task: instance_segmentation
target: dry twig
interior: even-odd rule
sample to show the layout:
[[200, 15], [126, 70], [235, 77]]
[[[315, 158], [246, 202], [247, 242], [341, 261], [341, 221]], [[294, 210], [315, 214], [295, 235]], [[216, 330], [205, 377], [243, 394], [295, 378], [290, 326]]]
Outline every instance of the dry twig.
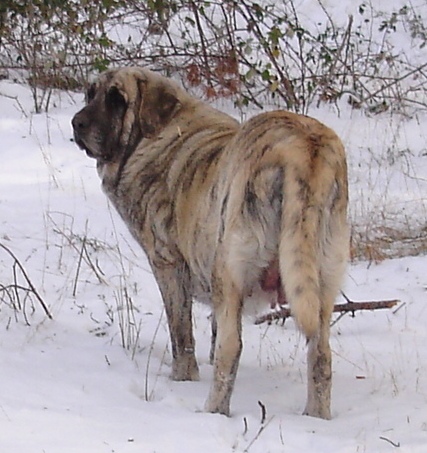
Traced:
[[[27, 288], [15, 283], [12, 287], [16, 294], [18, 290], [23, 290], [29, 293], [33, 294], [42, 307], [45, 313], [49, 319], [53, 319], [51, 314], [47, 306], [42, 298], [39, 294], [32, 282], [28, 276], [23, 266], [18, 259], [10, 249], [4, 245], [5, 244], [0, 243], [0, 247], [15, 261], [13, 267], [15, 273], [15, 267], [17, 266], [21, 272], [28, 286]], [[6, 290], [9, 288], [2, 285], [2, 289]], [[15, 297], [17, 297], [19, 301], [19, 295], [17, 293]], [[15, 282], [16, 282], [16, 275], [15, 277]]]
[[[356, 311], [368, 310], [389, 309], [397, 305], [400, 301], [396, 299], [391, 300], [371, 301], [360, 301], [356, 302], [352, 301], [343, 293], [344, 298], [346, 299], [346, 303], [335, 304], [333, 312], [337, 312], [342, 314], [338, 319], [339, 319], [345, 314], [350, 313], [354, 316]], [[255, 323], [257, 325], [267, 322], [271, 322], [275, 320], [281, 320], [284, 322], [287, 318], [291, 317], [291, 311], [289, 307], [284, 306], [277, 310], [258, 317], [256, 318]]]

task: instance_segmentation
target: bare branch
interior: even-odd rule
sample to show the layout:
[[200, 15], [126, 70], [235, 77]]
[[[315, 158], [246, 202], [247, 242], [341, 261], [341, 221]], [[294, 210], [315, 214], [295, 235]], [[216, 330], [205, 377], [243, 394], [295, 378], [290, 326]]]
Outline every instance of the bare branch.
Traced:
[[[344, 314], [351, 313], [354, 315], [356, 311], [387, 309], [392, 308], [401, 301], [396, 299], [391, 300], [373, 301], [365, 301], [355, 302], [347, 299], [347, 303], [335, 304], [333, 312]], [[257, 317], [254, 324], [258, 325], [267, 322], [271, 322], [275, 320], [281, 320], [284, 322], [287, 318], [292, 317], [290, 307], [281, 307], [279, 310]]]

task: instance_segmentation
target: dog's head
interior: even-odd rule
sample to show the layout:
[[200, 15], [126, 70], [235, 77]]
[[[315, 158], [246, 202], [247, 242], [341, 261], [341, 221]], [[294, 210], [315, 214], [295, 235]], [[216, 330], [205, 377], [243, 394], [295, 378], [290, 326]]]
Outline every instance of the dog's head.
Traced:
[[90, 156], [101, 162], [111, 162], [120, 160], [121, 156], [132, 152], [144, 136], [150, 138], [156, 136], [168, 123], [180, 105], [178, 93], [179, 89], [173, 82], [147, 69], [134, 67], [109, 70], [102, 74], [95, 83], [90, 86], [87, 93], [87, 105], [74, 116], [72, 123], [76, 143]]

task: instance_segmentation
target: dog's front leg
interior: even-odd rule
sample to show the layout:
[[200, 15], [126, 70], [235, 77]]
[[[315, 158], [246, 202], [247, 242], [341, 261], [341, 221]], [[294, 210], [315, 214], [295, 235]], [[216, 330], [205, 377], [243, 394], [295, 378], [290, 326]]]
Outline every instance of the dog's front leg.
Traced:
[[163, 298], [169, 328], [173, 360], [171, 379], [178, 381], [199, 379], [199, 371], [195, 356], [195, 342], [193, 334], [192, 319], [192, 306], [191, 283], [188, 269], [185, 263], [178, 263], [174, 266], [167, 266], [157, 267], [153, 266], [153, 270]]
[[229, 278], [226, 272], [222, 272], [221, 275], [214, 276], [212, 283], [212, 299], [214, 307], [216, 324], [217, 328], [214, 358], [214, 378], [205, 407], [206, 411], [220, 414], [230, 415], [230, 400], [236, 377], [239, 360], [242, 348], [241, 331], [242, 301], [242, 297], [241, 293]]

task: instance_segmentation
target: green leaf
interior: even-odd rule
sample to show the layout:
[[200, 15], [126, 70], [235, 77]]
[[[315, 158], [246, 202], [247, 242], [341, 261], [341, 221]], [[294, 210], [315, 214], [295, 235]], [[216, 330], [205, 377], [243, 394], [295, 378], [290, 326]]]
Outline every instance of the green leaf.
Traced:
[[270, 81], [271, 79], [271, 75], [269, 70], [268, 69], [264, 69], [264, 71], [262, 71], [261, 76], [262, 80], [266, 81]]
[[98, 71], [101, 72], [106, 71], [104, 70], [108, 69], [110, 62], [108, 59], [104, 58], [96, 58], [93, 63], [93, 68]]
[[268, 34], [271, 42], [274, 46], [277, 46], [279, 44], [279, 40], [283, 37], [283, 34], [281, 30], [277, 27], [273, 27], [269, 32]]

